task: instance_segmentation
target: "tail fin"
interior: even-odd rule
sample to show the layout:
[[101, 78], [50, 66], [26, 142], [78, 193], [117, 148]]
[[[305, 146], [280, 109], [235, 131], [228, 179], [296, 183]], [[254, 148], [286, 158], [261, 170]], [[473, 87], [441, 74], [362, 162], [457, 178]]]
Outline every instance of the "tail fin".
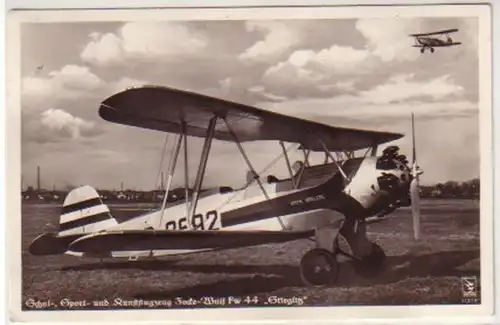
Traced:
[[95, 189], [89, 186], [82, 186], [71, 191], [67, 196], [64, 201], [61, 213], [59, 225], [59, 236], [90, 233], [99, 231], [118, 224], [118, 222], [113, 218], [107, 205], [103, 203], [99, 195]]

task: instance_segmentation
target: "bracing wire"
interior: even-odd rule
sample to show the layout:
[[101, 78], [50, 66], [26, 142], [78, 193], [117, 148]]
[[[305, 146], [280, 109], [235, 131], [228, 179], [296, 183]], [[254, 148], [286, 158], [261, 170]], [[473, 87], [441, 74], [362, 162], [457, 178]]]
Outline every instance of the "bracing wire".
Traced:
[[[157, 175], [155, 179], [155, 183], [154, 187], [157, 188], [159, 177], [160, 179], [163, 163], [164, 159], [167, 145], [168, 144], [169, 134], [167, 133], [161, 155], [160, 162]], [[163, 184], [163, 179], [161, 179], [159, 184]]]
[[177, 141], [173, 143], [172, 147], [171, 158], [168, 167], [168, 180], [166, 186], [164, 190], [164, 196], [161, 208], [160, 225], [162, 224], [163, 219], [165, 210], [172, 181], [172, 180], [177, 162], [179, 152], [183, 137], [182, 134], [180, 134]]
[[[291, 144], [286, 150], [281, 152], [281, 154], [277, 156], [257, 174], [259, 175], [264, 173], [269, 169], [272, 167], [287, 153], [295, 146], [298, 146], [295, 144]], [[220, 206], [215, 210], [218, 210], [220, 209], [232, 201], [237, 195], [242, 194], [238, 192], [240, 191], [245, 190], [248, 186], [256, 180], [253, 178], [246, 182], [246, 183], [243, 187], [237, 190], [237, 192], [233, 195], [225, 202]]]

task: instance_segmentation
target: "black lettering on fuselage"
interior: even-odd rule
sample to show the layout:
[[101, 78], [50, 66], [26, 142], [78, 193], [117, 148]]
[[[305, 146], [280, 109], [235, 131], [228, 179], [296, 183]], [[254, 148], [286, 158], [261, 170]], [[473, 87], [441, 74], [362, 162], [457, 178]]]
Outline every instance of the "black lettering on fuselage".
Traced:
[[[211, 210], [204, 215], [202, 214], [195, 214], [191, 221], [191, 225], [193, 230], [215, 230], [220, 229], [216, 226], [217, 224], [217, 219], [219, 218], [219, 214], [215, 210]], [[175, 220], [168, 221], [165, 225], [166, 230], [189, 230], [188, 221], [186, 217], [182, 217]]]

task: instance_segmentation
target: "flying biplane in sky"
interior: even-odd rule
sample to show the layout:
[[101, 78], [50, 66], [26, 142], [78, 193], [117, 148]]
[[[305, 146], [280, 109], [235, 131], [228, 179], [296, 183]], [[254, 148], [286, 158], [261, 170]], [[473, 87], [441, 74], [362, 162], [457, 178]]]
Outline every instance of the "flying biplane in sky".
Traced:
[[[424, 53], [426, 48], [428, 48], [432, 54], [435, 47], [446, 47], [460, 45], [462, 42], [454, 42], [448, 34], [453, 33], [458, 31], [458, 29], [450, 29], [444, 30], [434, 32], [426, 33], [414, 34], [410, 34], [410, 36], [415, 37], [415, 42], [416, 44], [412, 47], [419, 47], [421, 53]], [[439, 36], [444, 36], [442, 35], [446, 35], [446, 39], [439, 38]]]
[[[415, 238], [419, 239], [419, 176], [422, 172], [416, 164], [415, 145], [413, 143], [413, 164], [409, 163], [396, 146], [389, 146], [377, 157], [377, 146], [401, 138], [402, 134], [368, 131], [329, 126], [199, 94], [156, 86], [143, 86], [128, 89], [113, 95], [101, 103], [99, 113], [104, 120], [116, 123], [164, 132], [177, 135], [169, 167], [165, 196], [161, 208], [119, 223], [91, 186], [85, 186], [72, 190], [64, 200], [57, 232], [42, 234], [31, 243], [30, 252], [34, 255], [66, 254], [83, 257], [149, 257], [228, 249], [304, 239], [311, 239], [317, 247], [305, 253], [300, 263], [300, 273], [306, 284], [319, 286], [332, 284], [336, 279], [340, 265], [336, 257], [342, 255], [352, 259], [357, 270], [363, 274], [380, 269], [385, 258], [384, 250], [366, 237], [366, 221], [382, 218], [401, 206], [412, 206]], [[213, 139], [234, 143], [248, 166], [247, 184], [239, 190], [224, 186], [205, 192], [201, 191]], [[290, 176], [284, 179], [258, 174], [242, 145], [253, 141], [278, 141], [284, 151], [277, 158], [283, 158]], [[166, 203], [182, 146], [183, 150], [185, 189], [193, 189], [192, 195], [186, 191], [186, 197], [175, 202]], [[204, 143], [194, 184], [188, 184], [188, 137], [204, 138]], [[285, 142], [296, 146], [304, 159], [291, 165]], [[309, 158], [311, 151], [325, 155], [324, 163], [312, 165]], [[340, 249], [339, 237], [346, 243], [347, 249]], [[362, 152], [361, 156], [355, 157], [354, 152]]]

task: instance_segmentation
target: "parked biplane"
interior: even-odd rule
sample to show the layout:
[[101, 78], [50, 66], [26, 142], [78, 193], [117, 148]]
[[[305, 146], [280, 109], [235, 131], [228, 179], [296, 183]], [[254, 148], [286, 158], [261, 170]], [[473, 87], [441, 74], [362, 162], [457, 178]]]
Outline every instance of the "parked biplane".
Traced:
[[[416, 165], [415, 143], [412, 166], [396, 146], [388, 146], [379, 157], [376, 151], [379, 145], [401, 138], [402, 134], [349, 129], [329, 126], [199, 94], [158, 86], [142, 86], [128, 89], [113, 95], [100, 103], [99, 114], [103, 119], [111, 122], [169, 133], [177, 136], [168, 170], [166, 192], [161, 209], [141, 215], [120, 223], [114, 218], [95, 190], [90, 185], [74, 189], [67, 196], [63, 204], [58, 231], [41, 235], [31, 243], [30, 252], [34, 255], [66, 254], [83, 257], [146, 257], [182, 254], [283, 242], [307, 238], [315, 241], [317, 247], [305, 253], [300, 263], [300, 274], [306, 283], [317, 286], [328, 285], [336, 280], [339, 268], [338, 255], [343, 255], [353, 260], [357, 270], [367, 272], [379, 270], [385, 257], [384, 251], [375, 243], [368, 240], [366, 234], [366, 220], [382, 218], [399, 207], [412, 205], [415, 239], [419, 239], [419, 176], [422, 172]], [[240, 189], [221, 187], [215, 191], [200, 192], [213, 139], [234, 143], [248, 166], [249, 174], [246, 185]], [[242, 145], [252, 141], [278, 141], [282, 149], [289, 175], [286, 179], [278, 179], [270, 175], [266, 178], [256, 172]], [[191, 188], [188, 179], [188, 137], [202, 137], [204, 142], [192, 194], [176, 202], [166, 203], [179, 156], [183, 147], [185, 189]], [[291, 165], [284, 142], [296, 145], [304, 160]], [[310, 152], [324, 152], [325, 163], [314, 165], [309, 163]], [[339, 237], [346, 243], [347, 249], [340, 249]], [[353, 156], [356, 151], [364, 153], [359, 157]]]
[[[462, 42], [454, 42], [452, 38], [447, 34], [458, 32], [458, 29], [449, 29], [447, 30], [443, 30], [434, 32], [426, 33], [414, 34], [410, 34], [410, 36], [415, 37], [415, 42], [416, 44], [412, 47], [419, 47], [421, 53], [424, 53], [427, 48], [429, 49], [431, 53], [434, 53], [434, 47], [446, 47], [460, 45]], [[442, 36], [446, 35], [446, 40], [434, 35]]]

